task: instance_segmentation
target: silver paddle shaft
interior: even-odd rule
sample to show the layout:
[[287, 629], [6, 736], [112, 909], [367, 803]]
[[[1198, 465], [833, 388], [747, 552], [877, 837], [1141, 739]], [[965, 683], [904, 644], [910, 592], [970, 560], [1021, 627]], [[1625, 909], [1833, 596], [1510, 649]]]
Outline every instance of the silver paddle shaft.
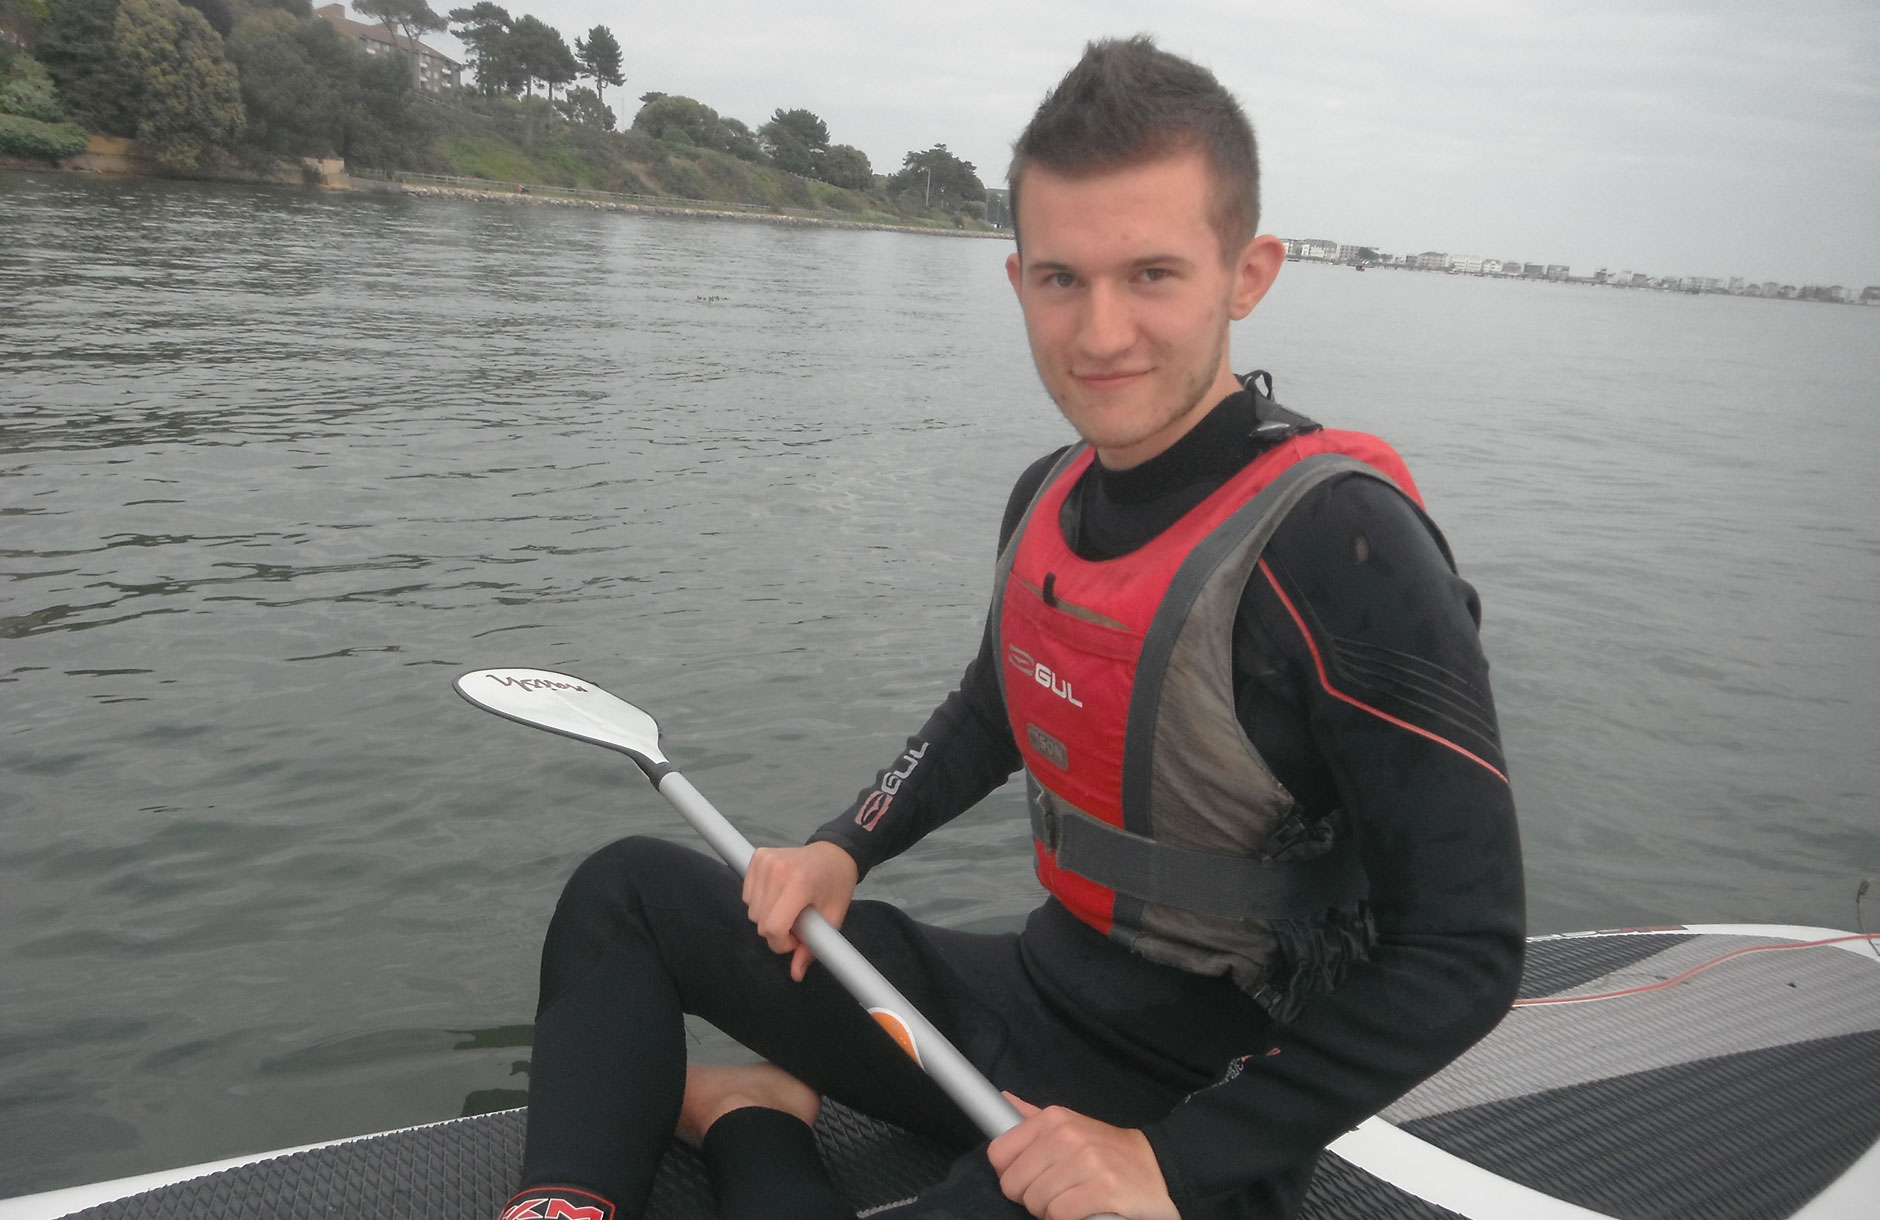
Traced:
[[[913, 1035], [919, 1064], [990, 1140], [1020, 1123], [1021, 1116], [996, 1088], [949, 1041], [814, 908], [806, 908], [793, 927], [817, 958], [864, 1007], [886, 1009], [901, 1021]], [[658, 790], [739, 875], [746, 873], [755, 848], [680, 772], [670, 771], [658, 782]]]
[[[916, 1060], [989, 1140], [1020, 1124], [1021, 1114], [946, 1038], [813, 907], [805, 909], [794, 924], [794, 931], [854, 998], [868, 1009], [884, 1009], [896, 1016], [911, 1033], [919, 1053]], [[747, 873], [754, 846], [677, 770], [667, 772], [657, 783], [658, 790], [726, 862], [741, 876]], [[1117, 1216], [1103, 1212], [1086, 1220], [1123, 1220]]]

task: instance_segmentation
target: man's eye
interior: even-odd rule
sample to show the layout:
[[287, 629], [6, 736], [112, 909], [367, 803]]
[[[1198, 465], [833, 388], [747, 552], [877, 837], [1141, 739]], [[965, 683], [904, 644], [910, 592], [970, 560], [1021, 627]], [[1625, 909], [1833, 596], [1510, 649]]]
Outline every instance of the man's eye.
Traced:
[[1074, 285], [1075, 281], [1073, 275], [1067, 272], [1056, 272], [1048, 276], [1046, 281], [1049, 286], [1060, 288], [1068, 288]]
[[1170, 277], [1173, 273], [1168, 268], [1155, 267], [1145, 268], [1142, 274], [1146, 282], [1157, 282]]

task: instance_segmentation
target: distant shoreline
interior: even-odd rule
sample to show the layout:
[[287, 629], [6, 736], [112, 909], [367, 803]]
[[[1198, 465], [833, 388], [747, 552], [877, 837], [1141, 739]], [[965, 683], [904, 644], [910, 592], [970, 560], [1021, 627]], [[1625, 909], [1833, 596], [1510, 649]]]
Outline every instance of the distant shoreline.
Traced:
[[[938, 236], [1012, 240], [1011, 232], [898, 224], [765, 210], [744, 210], [734, 206], [712, 207], [709, 201], [698, 201], [701, 206], [533, 193], [528, 184], [500, 184], [511, 189], [492, 189], [446, 184], [413, 184], [351, 175], [339, 159], [281, 160], [272, 173], [236, 169], [186, 175], [163, 175], [149, 159], [138, 155], [129, 139], [93, 136], [87, 151], [53, 164], [0, 155], [0, 170], [82, 174], [117, 177], [173, 177], [179, 180], [296, 186], [351, 193], [401, 194], [423, 198], [460, 198], [511, 203], [545, 204], [636, 214], [764, 223], [773, 225], [883, 231]], [[544, 185], [536, 188], [550, 193], [562, 189]]]
[[994, 230], [950, 229], [803, 215], [784, 212], [752, 211], [586, 199], [510, 191], [501, 191], [449, 186], [420, 186], [356, 179], [350, 187], [333, 186], [328, 189], [373, 193], [399, 194], [424, 198], [454, 198], [520, 204], [541, 204], [634, 214], [760, 223], [793, 227], [815, 227], [892, 232], [944, 237], [1013, 240], [1010, 232]]

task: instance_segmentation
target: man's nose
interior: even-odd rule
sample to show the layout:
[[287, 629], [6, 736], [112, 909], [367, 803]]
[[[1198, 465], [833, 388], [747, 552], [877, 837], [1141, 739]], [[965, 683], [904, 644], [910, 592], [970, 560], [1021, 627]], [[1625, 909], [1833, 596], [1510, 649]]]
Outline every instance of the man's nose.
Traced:
[[1099, 281], [1090, 285], [1079, 340], [1087, 356], [1100, 360], [1118, 357], [1133, 344], [1135, 335], [1133, 315], [1124, 294], [1112, 285]]

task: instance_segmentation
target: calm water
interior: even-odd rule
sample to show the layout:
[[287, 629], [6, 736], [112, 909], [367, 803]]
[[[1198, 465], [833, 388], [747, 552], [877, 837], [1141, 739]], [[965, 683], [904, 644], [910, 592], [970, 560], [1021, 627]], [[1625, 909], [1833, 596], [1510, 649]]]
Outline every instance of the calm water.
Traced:
[[[535, 664], [591, 677], [659, 715], [674, 759], [759, 842], [791, 842], [844, 805], [955, 679], [978, 639], [999, 507], [1018, 470], [1068, 433], [1036, 386], [1003, 273], [1004, 243], [625, 217], [560, 209], [0, 173], [0, 1196], [507, 1105], [523, 1085], [536, 949], [560, 882], [586, 851], [626, 831], [685, 832], [623, 760], [471, 711], [448, 683], [472, 665]], [[1880, 422], [1880, 311], [1294, 266], [1235, 339], [1238, 364], [1271, 368], [1289, 405], [1398, 443], [1486, 605], [1485, 635], [1523, 820], [1535, 931], [1679, 920], [1853, 924], [1855, 885], [1880, 867]], [[954, 926], [1009, 927], [1034, 903], [1020, 803], [1005, 792], [870, 879], [869, 891]]]

